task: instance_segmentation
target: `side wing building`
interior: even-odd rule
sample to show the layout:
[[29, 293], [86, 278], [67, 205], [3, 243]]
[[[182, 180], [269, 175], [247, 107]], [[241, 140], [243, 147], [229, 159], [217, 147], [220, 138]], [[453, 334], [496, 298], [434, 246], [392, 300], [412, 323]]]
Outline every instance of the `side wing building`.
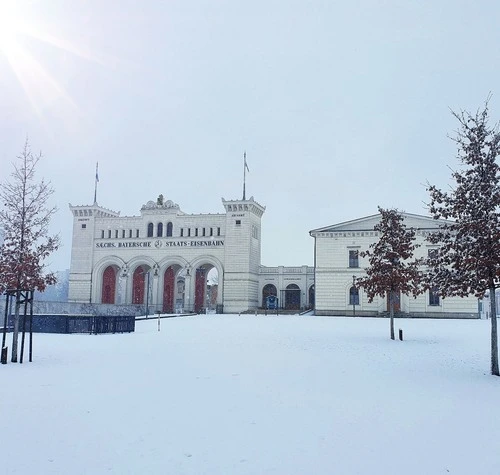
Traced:
[[[360, 252], [368, 249], [370, 245], [378, 239], [378, 234], [373, 228], [381, 220], [378, 214], [312, 230], [310, 234], [314, 239], [315, 287], [316, 294], [315, 311], [316, 315], [352, 315], [379, 316], [388, 312], [388, 303], [386, 298], [377, 298], [370, 304], [362, 289], [358, 291], [353, 285], [353, 279], [364, 275], [368, 262], [367, 258], [361, 259]], [[478, 300], [472, 297], [466, 298], [453, 297], [441, 298], [436, 289], [414, 298], [410, 295], [398, 295], [396, 310], [407, 316], [449, 318], [478, 318]], [[416, 229], [416, 239], [420, 246], [415, 252], [415, 257], [427, 257], [435, 246], [426, 241], [425, 236], [439, 228], [440, 222], [429, 217], [406, 213], [403, 213], [405, 225]]]

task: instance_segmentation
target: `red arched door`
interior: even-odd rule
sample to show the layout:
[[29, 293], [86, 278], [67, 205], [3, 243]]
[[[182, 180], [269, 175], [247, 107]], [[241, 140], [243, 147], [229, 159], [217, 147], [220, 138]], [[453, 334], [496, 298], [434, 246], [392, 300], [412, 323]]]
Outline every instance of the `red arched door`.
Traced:
[[112, 266], [108, 266], [104, 271], [103, 275], [102, 284], [101, 298], [101, 302], [107, 304], [115, 304], [116, 275], [116, 271]]
[[203, 268], [196, 269], [195, 292], [195, 306], [194, 310], [197, 314], [204, 306], [204, 302], [206, 286], [206, 270]]
[[174, 313], [174, 294], [175, 278], [175, 274], [174, 270], [171, 265], [165, 272], [164, 276], [163, 297], [163, 313]]

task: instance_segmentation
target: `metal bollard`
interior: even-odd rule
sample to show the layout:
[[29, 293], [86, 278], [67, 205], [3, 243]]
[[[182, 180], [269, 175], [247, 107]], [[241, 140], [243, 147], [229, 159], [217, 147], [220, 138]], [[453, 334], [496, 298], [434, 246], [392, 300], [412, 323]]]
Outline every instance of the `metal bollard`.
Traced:
[[8, 347], [3, 347], [1, 351], [1, 364], [7, 364], [7, 361]]

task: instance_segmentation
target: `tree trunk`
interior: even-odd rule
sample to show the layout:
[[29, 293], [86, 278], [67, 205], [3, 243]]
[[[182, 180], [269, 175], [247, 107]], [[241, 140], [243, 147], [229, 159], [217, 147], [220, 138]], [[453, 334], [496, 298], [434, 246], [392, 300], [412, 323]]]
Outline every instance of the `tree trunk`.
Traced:
[[495, 287], [493, 286], [489, 289], [490, 297], [490, 306], [491, 328], [491, 374], [494, 375], [500, 376], [499, 368], [498, 353], [498, 343], [497, 326], [496, 303]]
[[392, 340], [395, 340], [394, 323], [394, 292], [391, 288], [389, 295], [390, 315], [390, 336]]
[[16, 291], [15, 311], [13, 325], [12, 347], [12, 351], [11, 362], [18, 362], [18, 346], [19, 324], [20, 302], [20, 298], [21, 296], [20, 291]]

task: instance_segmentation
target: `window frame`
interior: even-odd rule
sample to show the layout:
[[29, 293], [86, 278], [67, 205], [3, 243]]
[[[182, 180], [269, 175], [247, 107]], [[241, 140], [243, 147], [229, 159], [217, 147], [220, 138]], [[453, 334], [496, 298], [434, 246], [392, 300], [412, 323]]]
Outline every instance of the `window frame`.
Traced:
[[349, 289], [349, 305], [352, 306], [359, 306], [360, 304], [360, 300], [359, 289], [352, 285]]
[[[349, 268], [359, 268], [359, 250], [357, 249], [349, 249], [348, 260]], [[355, 253], [355, 258], [354, 256]]]

